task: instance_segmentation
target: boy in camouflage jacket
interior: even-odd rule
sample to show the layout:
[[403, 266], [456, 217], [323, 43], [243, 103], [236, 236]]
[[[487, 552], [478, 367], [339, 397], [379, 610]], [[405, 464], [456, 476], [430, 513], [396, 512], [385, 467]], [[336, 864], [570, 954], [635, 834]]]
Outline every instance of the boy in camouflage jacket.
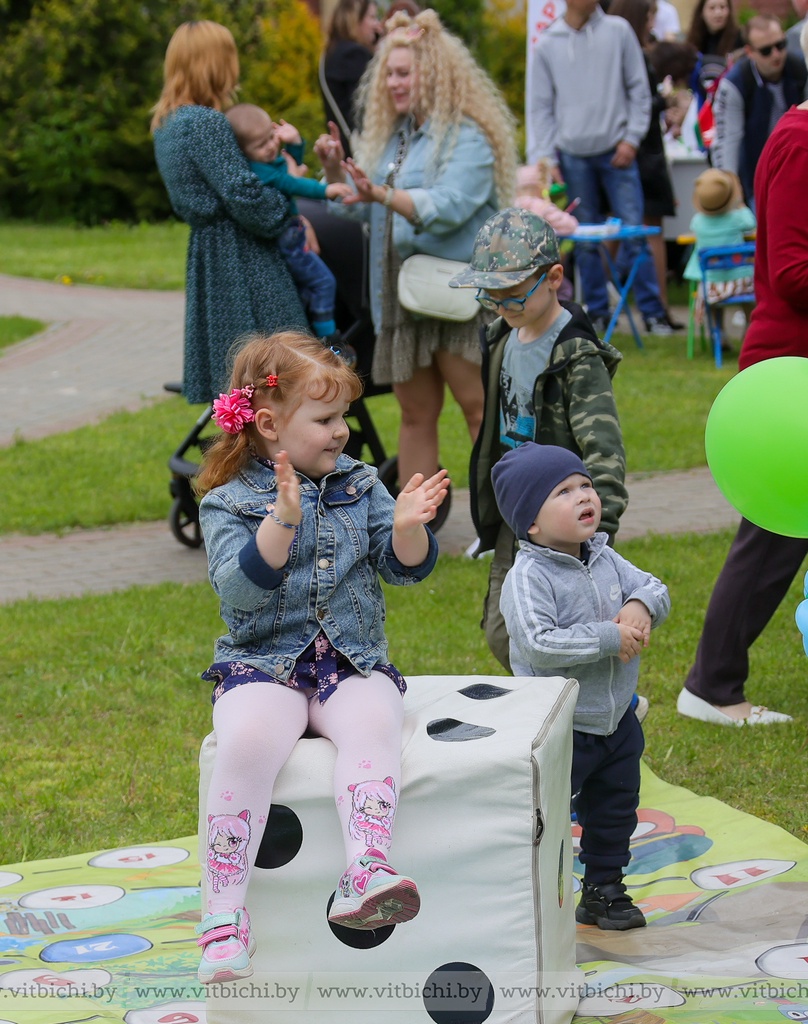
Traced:
[[613, 539], [628, 501], [625, 485], [625, 454], [611, 381], [622, 355], [616, 348], [599, 340], [584, 310], [575, 303], [560, 303], [557, 294], [564, 277], [555, 233], [545, 220], [525, 210], [509, 208], [491, 217], [477, 235], [470, 265], [450, 282], [453, 287], [476, 287], [482, 306], [502, 313], [481, 335], [483, 384], [486, 396], [483, 423], [470, 460], [471, 514], [480, 542], [477, 554], [494, 548], [482, 623], [490, 649], [509, 671], [508, 636], [498, 603], [503, 581], [515, 558], [514, 536], [498, 511], [490, 472], [504, 452], [527, 441], [564, 447], [582, 458], [603, 505], [602, 528]]

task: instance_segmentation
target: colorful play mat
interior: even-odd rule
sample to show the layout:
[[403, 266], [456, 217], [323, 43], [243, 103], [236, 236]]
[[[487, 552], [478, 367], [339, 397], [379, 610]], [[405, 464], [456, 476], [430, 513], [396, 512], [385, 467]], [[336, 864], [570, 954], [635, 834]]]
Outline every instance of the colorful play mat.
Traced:
[[[644, 769], [642, 807], [627, 884], [648, 919], [648, 928], [622, 933], [578, 927], [580, 1005], [575, 1024], [777, 1024], [780, 1020], [808, 1021], [808, 847], [779, 828], [662, 782]], [[206, 1024], [204, 992], [196, 980], [197, 949], [193, 929], [199, 918], [199, 870], [195, 836], [183, 839], [0, 868], [0, 1024], [77, 1024], [81, 1022], [124, 1022], [128, 1024]]]

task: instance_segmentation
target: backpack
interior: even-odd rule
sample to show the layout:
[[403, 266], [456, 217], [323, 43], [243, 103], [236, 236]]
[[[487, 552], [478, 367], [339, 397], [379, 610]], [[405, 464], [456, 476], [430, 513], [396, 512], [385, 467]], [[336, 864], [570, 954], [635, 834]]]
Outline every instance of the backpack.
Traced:
[[[698, 132], [702, 146], [707, 152], [711, 149], [715, 134], [715, 126], [713, 106], [716, 94], [720, 83], [731, 69], [728, 67], [723, 70], [719, 76], [712, 81], [708, 88], [704, 102], [698, 112], [697, 118]], [[747, 75], [744, 76], [744, 101], [746, 102], [750, 84], [754, 88], [754, 81], [750, 72], [748, 76], [752, 83], [747, 82]]]

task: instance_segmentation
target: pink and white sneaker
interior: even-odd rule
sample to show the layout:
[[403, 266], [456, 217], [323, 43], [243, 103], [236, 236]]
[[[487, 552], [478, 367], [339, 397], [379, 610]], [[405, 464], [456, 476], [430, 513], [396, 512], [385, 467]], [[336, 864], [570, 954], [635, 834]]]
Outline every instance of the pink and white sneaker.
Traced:
[[369, 847], [364, 855], [358, 856], [342, 875], [328, 918], [331, 923], [357, 929], [369, 930], [405, 922], [415, 917], [420, 910], [420, 898], [415, 882], [411, 878], [398, 874], [380, 851]]
[[251, 936], [249, 915], [244, 907], [232, 912], [223, 912], [215, 914], [206, 914], [195, 930], [201, 936], [196, 943], [204, 949], [198, 971], [199, 981], [203, 984], [226, 982], [251, 977], [254, 973], [250, 958], [255, 950], [255, 942]]

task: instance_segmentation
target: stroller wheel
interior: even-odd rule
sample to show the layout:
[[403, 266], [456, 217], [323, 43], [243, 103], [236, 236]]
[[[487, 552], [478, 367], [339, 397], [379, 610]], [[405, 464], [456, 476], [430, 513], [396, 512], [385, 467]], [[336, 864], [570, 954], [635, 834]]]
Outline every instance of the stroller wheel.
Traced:
[[[385, 485], [392, 496], [396, 498], [399, 492], [398, 467], [398, 458], [394, 456], [385, 460], [378, 468], [379, 478]], [[450, 485], [443, 503], [438, 507], [435, 518], [429, 525], [432, 532], [436, 533], [445, 523], [451, 507], [452, 490]]]
[[181, 543], [190, 548], [199, 548], [203, 542], [198, 516], [189, 514], [181, 498], [175, 498], [171, 506], [169, 514], [169, 524], [174, 537]]

